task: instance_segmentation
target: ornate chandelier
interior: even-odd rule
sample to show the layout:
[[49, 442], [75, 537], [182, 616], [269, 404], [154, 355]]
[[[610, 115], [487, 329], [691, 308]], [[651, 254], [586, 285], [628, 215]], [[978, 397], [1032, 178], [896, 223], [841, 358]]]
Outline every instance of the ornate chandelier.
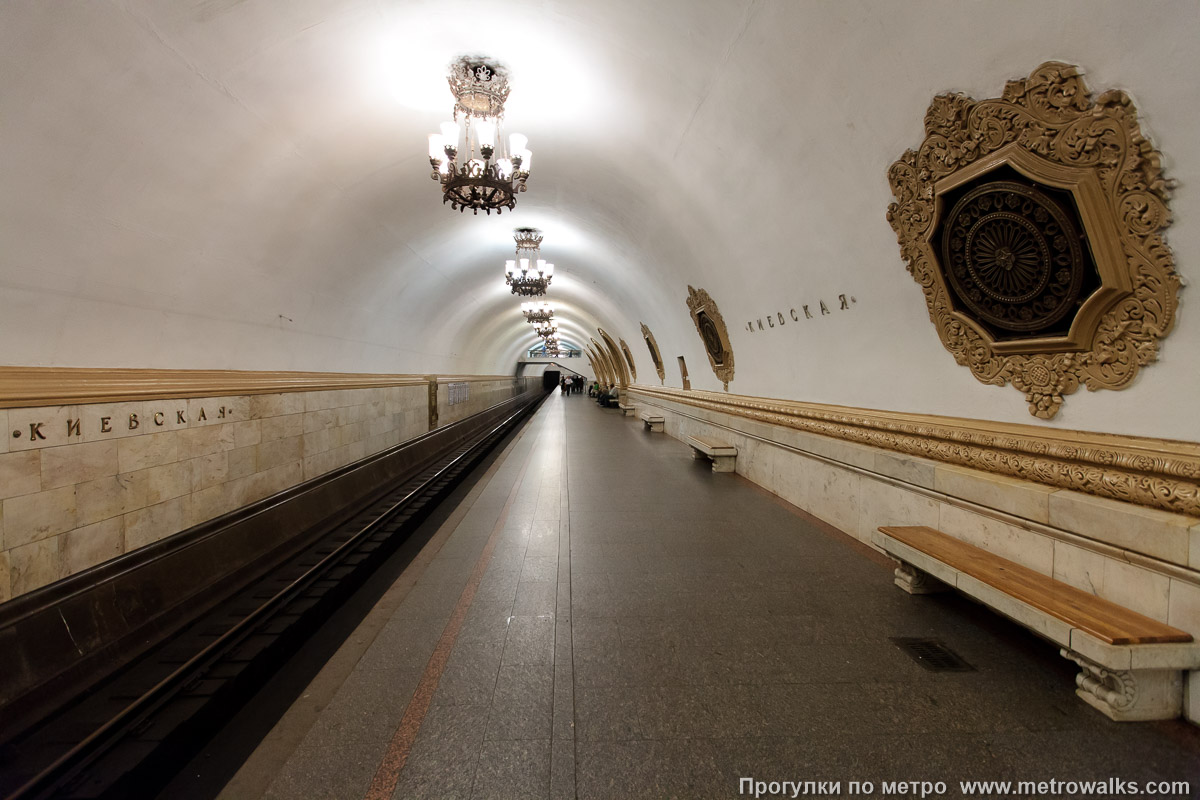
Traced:
[[535, 332], [540, 336], [544, 338], [550, 338], [556, 335], [558, 330], [557, 324], [552, 320], [549, 321], [535, 324]]
[[516, 243], [516, 260], [506, 260], [505, 275], [507, 284], [511, 286], [512, 293], [521, 296], [538, 296], [545, 293], [553, 277], [554, 265], [540, 258], [540, 247], [543, 237], [539, 230], [531, 228], [519, 228], [514, 230], [514, 239]]
[[433, 179], [441, 183], [444, 203], [450, 203], [453, 209], [492, 212], [515, 208], [515, 194], [525, 191], [531, 160], [526, 137], [518, 133], [511, 134], [507, 150], [498, 134], [504, 106], [510, 90], [507, 72], [502, 66], [485, 58], [463, 56], [452, 65], [448, 81], [455, 98], [454, 121], [441, 123], [441, 133], [429, 134], [429, 153]]
[[551, 321], [554, 314], [554, 304], [547, 301], [540, 301], [538, 302], [526, 302], [521, 304], [521, 310], [528, 322], [535, 324], [543, 324]]

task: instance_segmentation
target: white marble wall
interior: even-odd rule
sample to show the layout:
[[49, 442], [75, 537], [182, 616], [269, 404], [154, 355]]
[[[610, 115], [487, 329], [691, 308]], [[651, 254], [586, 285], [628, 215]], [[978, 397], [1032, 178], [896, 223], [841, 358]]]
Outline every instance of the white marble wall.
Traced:
[[[665, 418], [665, 430], [670, 436], [705, 435], [730, 442], [738, 448], [737, 472], [795, 505], [869, 545], [872, 532], [882, 525], [927, 525], [1200, 637], [1200, 519], [1161, 511], [812, 434], [640, 394], [634, 388], [630, 397], [639, 407], [657, 407]], [[1189, 718], [1200, 723], [1200, 672], [1190, 681]]]
[[[388, 387], [0, 410], [0, 603], [427, 432], [428, 428], [428, 386], [423, 382]], [[441, 426], [524, 391], [524, 383], [505, 378], [471, 383], [471, 400], [439, 411]]]

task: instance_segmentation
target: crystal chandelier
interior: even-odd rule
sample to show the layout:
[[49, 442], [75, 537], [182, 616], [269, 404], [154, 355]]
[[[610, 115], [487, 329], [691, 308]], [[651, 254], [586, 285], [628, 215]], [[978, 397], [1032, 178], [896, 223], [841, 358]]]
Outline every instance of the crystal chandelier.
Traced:
[[540, 301], [538, 302], [525, 302], [521, 304], [521, 310], [528, 322], [535, 324], [543, 324], [549, 322], [553, 318], [554, 312], [554, 308], [553, 304], [547, 301]]
[[547, 322], [535, 324], [535, 332], [540, 336], [544, 338], [550, 338], [556, 335], [558, 330], [558, 325], [552, 320], [547, 321]]
[[539, 230], [531, 228], [519, 228], [514, 230], [514, 239], [516, 243], [516, 259], [505, 261], [505, 275], [507, 284], [511, 286], [512, 293], [521, 296], [537, 296], [545, 293], [553, 277], [554, 265], [540, 258], [540, 247], [543, 237]]
[[525, 191], [531, 160], [525, 136], [515, 133], [510, 136], [507, 150], [499, 134], [500, 121], [510, 89], [506, 69], [485, 58], [463, 56], [452, 65], [448, 80], [456, 101], [453, 121], [441, 123], [441, 133], [429, 134], [429, 153], [433, 179], [441, 183], [444, 203], [449, 202], [454, 210], [490, 211], [515, 208], [515, 194]]

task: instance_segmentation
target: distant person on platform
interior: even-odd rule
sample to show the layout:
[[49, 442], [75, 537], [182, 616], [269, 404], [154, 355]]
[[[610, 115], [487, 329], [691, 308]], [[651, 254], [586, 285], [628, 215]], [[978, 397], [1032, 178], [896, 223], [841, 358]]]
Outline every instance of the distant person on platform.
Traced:
[[607, 408], [616, 407], [619, 403], [619, 389], [615, 384], [599, 395], [597, 403], [603, 407]]

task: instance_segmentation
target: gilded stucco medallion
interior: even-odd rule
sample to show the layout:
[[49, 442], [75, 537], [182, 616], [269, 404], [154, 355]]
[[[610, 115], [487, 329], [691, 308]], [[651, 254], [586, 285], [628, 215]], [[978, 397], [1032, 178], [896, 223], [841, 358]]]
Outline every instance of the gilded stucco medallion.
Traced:
[[622, 337], [619, 341], [620, 348], [629, 367], [633, 381], [637, 381], [637, 376], [636, 367], [630, 350], [627, 344]]
[[703, 289], [698, 290], [689, 285], [687, 303], [692, 318], [714, 373], [722, 383], [726, 391], [734, 376], [734, 358], [724, 320], [711, 296]]
[[606, 348], [606, 354], [619, 383], [623, 389], [631, 383], [630, 373], [625, 364], [619, 348], [611, 336], [602, 328], [597, 329], [603, 343], [596, 346]]
[[653, 334], [645, 323], [641, 323], [641, 330], [643, 337], [651, 356], [657, 374], [660, 380], [660, 384], [665, 384], [665, 369], [658, 346]]
[[1141, 132], [1131, 99], [1120, 90], [1107, 91], [1094, 101], [1075, 66], [1048, 61], [1025, 79], [1008, 82], [1001, 98], [978, 101], [958, 93], [935, 96], [925, 116], [926, 140], [891, 166], [888, 177], [895, 199], [887, 211], [909, 270], [924, 291], [930, 316], [945, 347], [983, 383], [1014, 386], [1025, 393], [1031, 414], [1049, 420], [1081, 383], [1090, 390], [1126, 388], [1142, 367], [1157, 359], [1158, 343], [1173, 327], [1180, 281], [1161, 233], [1171, 221], [1160, 156]]

